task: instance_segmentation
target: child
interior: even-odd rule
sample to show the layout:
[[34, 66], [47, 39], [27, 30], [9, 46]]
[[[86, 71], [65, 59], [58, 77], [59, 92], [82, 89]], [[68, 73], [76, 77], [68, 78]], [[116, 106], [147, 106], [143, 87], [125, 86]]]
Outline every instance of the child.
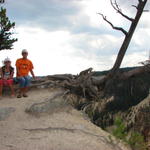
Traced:
[[30, 79], [29, 74], [30, 72], [32, 76], [35, 80], [35, 74], [34, 76], [33, 68], [34, 68], [31, 60], [28, 59], [28, 51], [25, 49], [23, 49], [22, 52], [22, 58], [18, 59], [17, 59], [16, 63], [17, 79], [20, 85], [18, 97], [17, 95], [17, 98], [21, 98], [22, 96], [24, 97], [28, 97], [27, 92], [30, 85], [30, 83], [31, 77]]
[[11, 91], [11, 95], [12, 97], [15, 96], [13, 85], [13, 81], [14, 69], [11, 65], [11, 60], [8, 58], [7, 57], [4, 61], [4, 66], [1, 68], [0, 69], [1, 78], [0, 81], [0, 97], [2, 97], [2, 94], [3, 86], [9, 86]]

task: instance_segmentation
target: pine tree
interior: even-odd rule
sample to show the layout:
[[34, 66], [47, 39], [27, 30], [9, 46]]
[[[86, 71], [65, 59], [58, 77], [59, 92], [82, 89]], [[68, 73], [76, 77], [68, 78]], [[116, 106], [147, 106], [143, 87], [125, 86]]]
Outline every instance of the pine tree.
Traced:
[[0, 13], [0, 50], [9, 50], [13, 49], [12, 46], [13, 48], [13, 43], [17, 41], [17, 39], [15, 38], [10, 37], [14, 34], [13, 33], [11, 30], [15, 27], [15, 22], [13, 22], [11, 23], [9, 19], [6, 15], [6, 9], [2, 7], [1, 6]]

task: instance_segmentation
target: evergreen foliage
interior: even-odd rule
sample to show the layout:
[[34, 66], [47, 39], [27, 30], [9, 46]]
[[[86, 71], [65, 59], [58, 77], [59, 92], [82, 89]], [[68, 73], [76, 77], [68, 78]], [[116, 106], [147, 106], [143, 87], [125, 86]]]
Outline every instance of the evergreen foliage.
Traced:
[[11, 23], [9, 19], [6, 15], [6, 9], [2, 7], [0, 9], [0, 50], [7, 50], [12, 49], [13, 45], [13, 43], [17, 41], [17, 39], [16, 38], [12, 38], [13, 32], [11, 31], [15, 26], [15, 22], [13, 22]]

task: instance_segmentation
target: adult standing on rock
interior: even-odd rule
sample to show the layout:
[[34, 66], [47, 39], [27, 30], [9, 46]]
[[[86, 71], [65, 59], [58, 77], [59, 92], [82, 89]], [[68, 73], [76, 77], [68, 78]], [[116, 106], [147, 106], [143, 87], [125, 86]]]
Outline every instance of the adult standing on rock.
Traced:
[[17, 59], [16, 63], [17, 79], [19, 83], [19, 95], [18, 93], [17, 98], [21, 98], [22, 96], [24, 97], [28, 97], [27, 92], [30, 84], [31, 78], [29, 75], [29, 71], [34, 79], [35, 79], [35, 76], [33, 70], [34, 67], [33, 66], [32, 61], [27, 58], [28, 56], [28, 51], [25, 49], [23, 49], [22, 52], [22, 58], [18, 59]]

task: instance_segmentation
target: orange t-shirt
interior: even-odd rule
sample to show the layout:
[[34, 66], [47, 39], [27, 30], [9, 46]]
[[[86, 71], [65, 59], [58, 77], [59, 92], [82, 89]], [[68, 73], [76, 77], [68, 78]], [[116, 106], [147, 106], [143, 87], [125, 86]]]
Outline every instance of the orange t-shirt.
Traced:
[[17, 77], [26, 76], [28, 75], [30, 71], [34, 68], [32, 63], [29, 59], [25, 59], [21, 58], [16, 61], [17, 73]]

